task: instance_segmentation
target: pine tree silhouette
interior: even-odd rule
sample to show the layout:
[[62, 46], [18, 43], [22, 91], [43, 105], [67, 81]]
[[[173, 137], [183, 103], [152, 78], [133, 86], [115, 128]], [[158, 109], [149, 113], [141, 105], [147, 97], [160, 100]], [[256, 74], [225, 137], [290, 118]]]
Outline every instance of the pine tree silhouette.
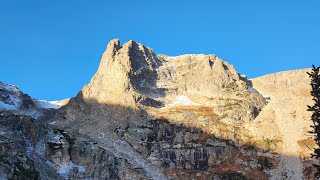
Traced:
[[[312, 88], [311, 90], [311, 94], [313, 97], [314, 105], [312, 106], [308, 106], [308, 111], [312, 111], [313, 113], [311, 117], [313, 124], [312, 126], [313, 130], [309, 132], [315, 135], [314, 139], [317, 144], [319, 147], [313, 150], [315, 151], [311, 154], [312, 157], [318, 159], [316, 160], [320, 160], [320, 112], [320, 73], [319, 75], [320, 66], [316, 68], [313, 64], [310, 74], [308, 71], [309, 78], [310, 77], [311, 78], [311, 82], [310, 84]], [[320, 165], [318, 164], [314, 164], [315, 169], [316, 167], [317, 172], [315, 173], [315, 177], [316, 179], [320, 179]]]

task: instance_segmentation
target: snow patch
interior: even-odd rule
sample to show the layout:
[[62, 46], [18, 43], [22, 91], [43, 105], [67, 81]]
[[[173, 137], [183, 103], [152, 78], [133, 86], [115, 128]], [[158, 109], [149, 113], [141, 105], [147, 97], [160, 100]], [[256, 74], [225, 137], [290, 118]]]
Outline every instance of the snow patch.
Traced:
[[172, 59], [176, 59], [182, 56], [183, 55], [178, 55], [180, 56], [168, 56], [168, 58]]
[[3, 89], [7, 91], [14, 92], [22, 92], [14, 85], [7, 84], [0, 82], [0, 89]]
[[204, 54], [182, 54], [184, 55], [172, 56], [168, 56], [168, 58], [173, 59], [173, 60], [178, 58], [181, 57], [189, 56], [196, 57], [198, 59], [200, 57], [202, 57], [206, 55]]
[[169, 104], [169, 106], [180, 105], [201, 105], [199, 104], [194, 102], [189, 99], [188, 97], [184, 96], [178, 96], [177, 98], [176, 96], [176, 101], [175, 101], [171, 104]]
[[51, 125], [53, 125], [57, 123], [57, 121], [54, 121], [49, 123]]
[[57, 109], [61, 108], [60, 102], [58, 101], [49, 101], [41, 100], [37, 100], [37, 104], [42, 108], [49, 109]]
[[157, 71], [159, 71], [169, 69], [173, 70], [174, 66], [174, 64], [172, 62], [168, 61], [167, 61], [163, 63], [163, 65], [155, 69]]

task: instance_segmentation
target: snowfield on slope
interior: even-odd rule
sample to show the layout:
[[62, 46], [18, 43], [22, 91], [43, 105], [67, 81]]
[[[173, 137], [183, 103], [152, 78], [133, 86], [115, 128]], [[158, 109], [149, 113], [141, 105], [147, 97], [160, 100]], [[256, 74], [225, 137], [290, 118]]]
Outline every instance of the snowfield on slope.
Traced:
[[51, 101], [41, 100], [37, 100], [37, 104], [42, 108], [49, 109], [57, 109], [61, 108], [61, 106], [58, 102], [60, 101]]
[[186, 96], [177, 96], [175, 101], [173, 103], [169, 104], [169, 106], [180, 105], [201, 105], [192, 101]]

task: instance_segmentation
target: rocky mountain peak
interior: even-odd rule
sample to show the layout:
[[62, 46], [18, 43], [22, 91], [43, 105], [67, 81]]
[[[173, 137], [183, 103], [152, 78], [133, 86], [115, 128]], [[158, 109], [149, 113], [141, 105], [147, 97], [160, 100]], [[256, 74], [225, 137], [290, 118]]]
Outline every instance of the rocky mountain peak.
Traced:
[[81, 94], [85, 101], [95, 101], [101, 104], [113, 104], [131, 106], [135, 106], [136, 102], [140, 99], [143, 93], [138, 93], [143, 91], [143, 85], [153, 86], [156, 79], [156, 73], [155, 68], [159, 67], [161, 64], [156, 55], [154, 54], [152, 49], [139, 44], [134, 41], [130, 41], [121, 46], [120, 45], [120, 40], [116, 39], [110, 41], [105, 52], [103, 54], [99, 68], [89, 84], [84, 87]]
[[165, 55], [156, 55], [152, 49], [134, 41], [129, 41], [122, 45], [118, 39], [110, 41], [105, 52], [103, 53], [100, 66], [88, 85], [84, 87], [77, 97], [72, 99], [65, 109], [72, 118], [76, 114], [75, 109], [88, 109], [89, 106], [98, 115], [102, 107], [119, 106], [134, 109], [165, 108], [175, 104], [198, 104], [204, 106], [209, 106], [215, 109], [216, 113], [222, 116], [226, 113], [224, 107], [232, 101], [233, 104], [238, 104], [242, 107], [236, 108], [230, 108], [229, 116], [235, 121], [236, 119], [247, 120], [251, 120], [256, 117], [260, 109], [266, 104], [264, 99], [258, 92], [249, 92], [247, 84], [247, 79], [240, 76], [233, 66], [212, 54], [207, 55], [203, 54], [189, 54], [172, 57]]
[[0, 167], [0, 179], [17, 179], [22, 173], [33, 179], [97, 179], [234, 179], [289, 179], [310, 179], [311, 163], [306, 160], [310, 154], [310, 147], [314, 147], [313, 139], [307, 135], [310, 125], [309, 119], [310, 113], [306, 111], [307, 105], [311, 103], [309, 80], [306, 73], [309, 69], [284, 72], [268, 75], [249, 80], [244, 75], [240, 76], [233, 66], [212, 54], [187, 54], [178, 56], [156, 55], [152, 49], [134, 41], [130, 41], [121, 45], [119, 39], [110, 41], [102, 57], [100, 66], [88, 85], [84, 87], [76, 97], [71, 99], [67, 105], [63, 106], [68, 100], [50, 102], [33, 99], [14, 86], [0, 82], [0, 136], [2, 151], [0, 156], [3, 160]]
[[84, 87], [81, 94], [83, 98], [87, 101], [93, 100], [101, 104], [119, 104], [129, 106], [135, 106], [137, 102], [147, 100], [149, 104], [155, 104], [160, 105], [167, 102], [167, 97], [179, 95], [183, 95], [215, 97], [225, 94], [222, 89], [229, 87], [235, 88], [239, 90], [246, 90], [247, 88], [245, 80], [241, 79], [239, 75], [233, 66], [223, 61], [214, 55], [206, 55], [202, 54], [192, 55], [184, 55], [173, 57], [162, 55], [156, 55], [151, 48], [147, 47], [132, 40], [120, 46], [120, 40], [116, 39], [110, 41], [105, 52], [103, 54], [99, 68], [89, 84]]
[[[215, 149], [215, 145], [207, 144], [209, 137], [215, 137], [218, 142], [224, 139], [243, 141], [244, 131], [234, 132], [235, 127], [255, 119], [266, 104], [264, 97], [256, 91], [251, 91], [247, 85], [249, 80], [239, 74], [233, 66], [212, 54], [190, 54], [177, 56], [157, 55], [152, 49], [134, 41], [130, 41], [122, 45], [118, 39], [109, 42], [106, 50], [103, 54], [99, 68], [89, 83], [80, 92], [77, 97], [71, 99], [69, 103], [61, 109], [49, 122], [60, 129], [85, 135], [94, 140], [102, 147], [124, 159], [133, 166], [139, 167], [152, 179], [167, 179], [161, 169], [169, 170], [171, 166], [180, 169], [182, 173], [189, 170], [196, 170], [203, 171], [214, 167], [216, 154], [222, 150]], [[180, 157], [188, 157], [188, 164]], [[224, 153], [233, 154], [228, 150], [223, 150]], [[168, 173], [174, 177], [176, 175]]]

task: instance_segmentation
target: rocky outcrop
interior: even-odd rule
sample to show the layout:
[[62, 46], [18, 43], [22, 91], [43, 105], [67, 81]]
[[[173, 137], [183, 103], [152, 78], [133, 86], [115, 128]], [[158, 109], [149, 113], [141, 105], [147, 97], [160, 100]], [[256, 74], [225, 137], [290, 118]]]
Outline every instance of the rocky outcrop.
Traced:
[[143, 171], [134, 168], [126, 159], [116, 156], [114, 152], [112, 152], [107, 149], [100, 147], [94, 139], [91, 139], [82, 135], [71, 134], [62, 130], [49, 128], [45, 136], [46, 157], [52, 164], [52, 165], [63, 177], [73, 179], [73, 178], [78, 179], [78, 178], [85, 179], [134, 179], [147, 178]]
[[0, 155], [0, 179], [40, 179], [39, 173], [36, 168], [33, 160], [27, 155], [26, 142], [24, 137], [22, 133], [18, 133], [24, 131], [22, 124], [30, 124], [31, 119], [33, 118], [21, 116], [16, 116], [11, 113], [0, 113], [0, 150], [1, 148]]
[[310, 91], [311, 89], [309, 85], [310, 81], [309, 76], [308, 78], [307, 72], [311, 69], [303, 69], [299, 70], [295, 70], [280, 72], [272, 74], [266, 75], [256, 78], [252, 79], [253, 86], [257, 88], [266, 96], [270, 96], [278, 98], [285, 98], [292, 97], [290, 98], [299, 97], [306, 98], [310, 97]]
[[31, 97], [26, 94], [25, 94], [16, 87], [14, 85], [10, 85], [0, 82], [0, 110], [26, 110], [35, 109], [37, 106], [35, 102], [33, 101]]
[[190, 96], [205, 96], [211, 98], [216, 97], [220, 95], [228, 95], [225, 93], [226, 87], [235, 91], [244, 91], [247, 89], [246, 86], [245, 81], [241, 80], [239, 75], [233, 66], [223, 61], [219, 58], [214, 55], [195, 54], [197, 55], [183, 55], [175, 57], [170, 57], [165, 55], [161, 55], [157, 56], [166, 64], [159, 68], [159, 84], [162, 86], [172, 90], [176, 90], [176, 94], [184, 94]]
[[[266, 178], [267, 174], [262, 171], [267, 171], [275, 165], [272, 159], [264, 157], [258, 149], [251, 148], [249, 152], [246, 146], [238, 145], [232, 141], [214, 137], [198, 128], [185, 126], [178, 124], [171, 123], [164, 119], [147, 119], [147, 117], [141, 117], [142, 120], [132, 124], [124, 128], [115, 129], [114, 133], [119, 139], [107, 145], [103, 144], [104, 140], [93, 139], [85, 135], [48, 126], [43, 131], [43, 141], [41, 141], [41, 136], [38, 142], [42, 142], [44, 146], [44, 156], [48, 163], [58, 174], [64, 178], [99, 179], [149, 179], [147, 178], [158, 179], [157, 175], [151, 174], [140, 163], [132, 163], [132, 159], [125, 155], [135, 156], [135, 153], [140, 154], [139, 162], [145, 159], [168, 175], [175, 179], [192, 177], [213, 178], [222, 178], [226, 176], [241, 176], [249, 178], [253, 178], [255, 174], [250, 173], [254, 172], [260, 176]], [[38, 143], [34, 147], [34, 153], [41, 157], [42, 153], [36, 147]], [[127, 154], [121, 153], [121, 149], [125, 150]], [[218, 167], [229, 167], [225, 169], [221, 169]], [[265, 160], [269, 165], [263, 164]], [[231, 172], [239, 173], [235, 175]], [[101, 137], [104, 138], [113, 138], [111, 137]]]
[[[100, 104], [119, 105], [135, 107], [137, 102], [143, 101], [147, 101], [148, 97], [144, 96], [144, 93], [149, 92], [154, 88], [157, 77], [155, 69], [159, 67], [161, 63], [157, 57], [150, 48], [144, 46], [133, 41], [130, 41], [121, 46], [118, 39], [110, 41], [104, 54], [103, 54], [99, 68], [89, 84], [84, 87], [82, 91], [82, 96], [85, 101], [94, 101]], [[161, 90], [156, 90], [156, 92]]]
[[311, 123], [310, 119], [311, 113], [307, 111], [306, 107], [312, 103], [312, 98], [310, 95], [310, 80], [307, 73], [310, 69], [303, 69], [299, 70], [289, 71], [267, 75], [252, 79], [253, 88], [254, 88], [266, 97], [267, 97], [269, 102], [256, 119], [244, 126], [248, 129], [250, 129], [252, 136], [256, 139], [277, 139], [281, 141], [281, 145], [274, 151], [280, 154], [287, 155], [280, 158], [280, 164], [276, 171], [271, 173], [273, 179], [281, 179], [285, 178], [292, 179], [303, 179], [304, 176], [309, 176], [308, 174], [304, 174], [304, 170], [307, 167], [312, 167], [310, 159], [310, 155], [315, 145], [311, 135], [309, 134]]

